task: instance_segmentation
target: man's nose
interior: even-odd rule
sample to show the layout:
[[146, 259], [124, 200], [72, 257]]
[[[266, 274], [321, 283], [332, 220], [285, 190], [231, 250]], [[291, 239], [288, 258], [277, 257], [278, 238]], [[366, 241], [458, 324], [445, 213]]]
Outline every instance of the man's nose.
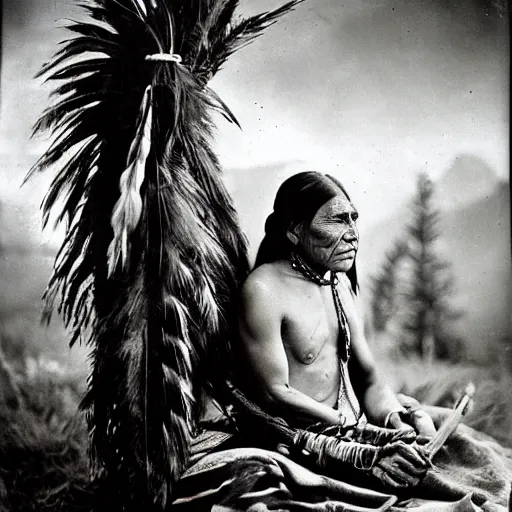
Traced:
[[351, 222], [350, 225], [344, 234], [343, 238], [346, 242], [350, 242], [354, 241], [358, 239], [358, 235], [357, 228], [354, 223], [355, 222]]

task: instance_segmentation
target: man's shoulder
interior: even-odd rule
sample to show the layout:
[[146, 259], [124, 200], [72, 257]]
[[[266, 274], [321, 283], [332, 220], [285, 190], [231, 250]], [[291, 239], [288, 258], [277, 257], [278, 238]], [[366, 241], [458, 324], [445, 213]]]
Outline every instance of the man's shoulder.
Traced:
[[245, 318], [251, 318], [254, 323], [263, 322], [268, 325], [271, 319], [277, 320], [281, 317], [283, 304], [286, 302], [285, 297], [285, 287], [283, 284], [283, 278], [280, 266], [277, 262], [262, 265], [253, 270], [247, 278], [242, 288], [241, 299], [241, 310]]
[[285, 271], [285, 262], [277, 261], [275, 262], [267, 263], [257, 267], [251, 272], [244, 283], [242, 290], [244, 295], [256, 296], [264, 298], [269, 298], [280, 293], [287, 280], [287, 275]]

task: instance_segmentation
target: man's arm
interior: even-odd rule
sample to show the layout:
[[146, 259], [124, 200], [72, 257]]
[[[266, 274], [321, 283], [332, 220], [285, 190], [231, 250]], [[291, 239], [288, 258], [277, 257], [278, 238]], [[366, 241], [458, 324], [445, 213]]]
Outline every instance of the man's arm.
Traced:
[[[434, 435], [436, 431], [433, 421], [428, 414], [421, 409], [417, 401], [409, 397], [401, 402], [378, 373], [374, 359], [367, 342], [364, 332], [363, 312], [359, 298], [353, 293], [348, 281], [344, 282], [340, 280], [345, 301], [350, 307], [348, 313], [353, 342], [354, 356], [351, 361], [354, 388], [358, 389], [366, 408], [369, 417], [376, 424], [391, 428], [401, 429], [413, 427], [421, 435], [430, 436]], [[406, 424], [402, 419], [401, 413], [406, 420]]]
[[336, 425], [339, 421], [338, 413], [333, 409], [296, 390], [289, 385], [289, 374], [288, 361], [281, 336], [281, 327], [283, 319], [278, 297], [275, 291], [270, 289], [262, 280], [250, 275], [243, 288], [239, 322], [241, 338], [250, 369], [256, 381], [254, 388], [259, 391], [262, 400], [268, 404], [282, 409], [286, 413], [307, 416], [315, 420]]
[[405, 426], [400, 419], [399, 413], [406, 413], [405, 409], [400, 403], [395, 394], [379, 374], [373, 355], [370, 349], [364, 332], [363, 313], [358, 296], [354, 295], [350, 289], [340, 283], [344, 287], [343, 294], [347, 303], [346, 311], [351, 331], [353, 355], [351, 361], [352, 373], [355, 378], [353, 383], [356, 390], [358, 390], [365, 407], [366, 412], [371, 422], [380, 425], [398, 428]]
[[[433, 421], [427, 413], [422, 410], [416, 400], [408, 398], [409, 408], [404, 407], [391, 389], [378, 374], [374, 360], [365, 338], [363, 335], [353, 349], [358, 354], [355, 358], [356, 371], [361, 377], [365, 408], [371, 421], [378, 425], [398, 429], [408, 429], [413, 428], [420, 434], [426, 436], [433, 436], [436, 431]], [[402, 421], [401, 413], [407, 418], [406, 422]]]
[[363, 400], [366, 411], [370, 421], [378, 425], [398, 428], [403, 427], [399, 414], [406, 412], [405, 408], [399, 402], [395, 394], [378, 373], [373, 357], [369, 349], [366, 339], [359, 340], [358, 346], [353, 348], [354, 352], [354, 365], [357, 369], [357, 374], [360, 380], [359, 388], [363, 390]]

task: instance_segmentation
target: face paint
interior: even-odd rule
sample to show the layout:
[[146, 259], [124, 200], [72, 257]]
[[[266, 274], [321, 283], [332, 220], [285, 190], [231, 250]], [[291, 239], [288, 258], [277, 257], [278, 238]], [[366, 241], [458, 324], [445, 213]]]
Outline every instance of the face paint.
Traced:
[[299, 248], [302, 254], [313, 267], [320, 271], [330, 270], [337, 272], [347, 272], [353, 265], [358, 247], [358, 231], [356, 225], [358, 214], [351, 202], [341, 193], [334, 197], [322, 206], [317, 212], [309, 226], [304, 226], [300, 229]]

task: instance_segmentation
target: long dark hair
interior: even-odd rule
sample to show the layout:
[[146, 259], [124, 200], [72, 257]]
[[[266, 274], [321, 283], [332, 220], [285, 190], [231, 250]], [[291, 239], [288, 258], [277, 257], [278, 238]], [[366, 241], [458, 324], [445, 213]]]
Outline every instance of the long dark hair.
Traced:
[[[277, 192], [272, 213], [267, 218], [265, 224], [265, 235], [258, 250], [255, 267], [282, 259], [288, 259], [295, 246], [287, 238], [286, 232], [298, 224], [309, 225], [321, 206], [341, 192], [350, 200], [348, 193], [339, 181], [331, 176], [311, 171], [296, 174], [284, 181]], [[355, 262], [347, 274], [355, 293], [357, 290], [357, 275]]]

